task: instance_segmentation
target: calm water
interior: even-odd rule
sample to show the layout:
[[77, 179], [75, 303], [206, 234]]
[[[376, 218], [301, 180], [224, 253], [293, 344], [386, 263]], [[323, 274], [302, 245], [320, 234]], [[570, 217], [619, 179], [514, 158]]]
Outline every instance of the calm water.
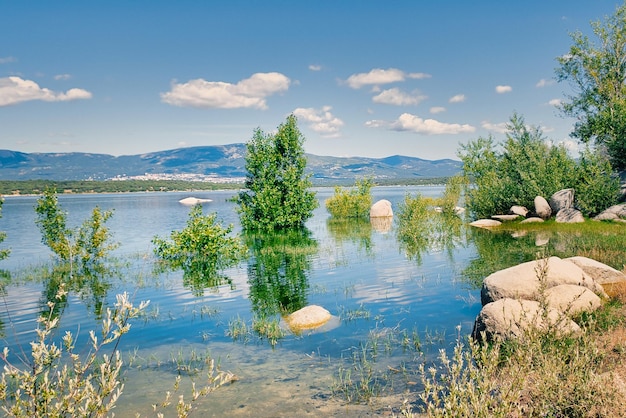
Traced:
[[[454, 237], [454, 246], [443, 249], [435, 240], [418, 254], [405, 251], [396, 238], [395, 223], [387, 229], [369, 226], [343, 228], [329, 224], [323, 201], [333, 194], [333, 189], [317, 189], [320, 206], [307, 226], [317, 247], [314, 253], [294, 259], [277, 255], [271, 260], [257, 252], [250, 260], [225, 272], [232, 284], [205, 288], [202, 283], [191, 282], [179, 271], [155, 274], [150, 240], [156, 235], [167, 238], [172, 230], [184, 229], [190, 209], [177, 201], [190, 195], [214, 200], [204, 206], [206, 213], [215, 211], [223, 224], [239, 226], [231, 191], [183, 193], [114, 194], [58, 196], [61, 207], [69, 213], [69, 224], [77, 225], [88, 217], [94, 206], [115, 211], [107, 224], [120, 246], [114, 253], [119, 265], [117, 274], [72, 292], [61, 317], [60, 336], [66, 329], [85, 337], [88, 329], [98, 329], [98, 305], [112, 306], [116, 294], [125, 291], [133, 295], [134, 301], [151, 300], [146, 317], [134, 322], [130, 333], [124, 336], [120, 347], [130, 367], [125, 372], [125, 390], [116, 410], [116, 416], [133, 416], [135, 411], [152, 417], [150, 405], [163, 400], [165, 391], [171, 390], [176, 374], [183, 373], [183, 385], [189, 384], [187, 369], [202, 369], [202, 358], [210, 354], [223, 369], [233, 371], [240, 380], [196, 402], [197, 416], [292, 416], [296, 413], [314, 416], [361, 416], [389, 411], [388, 405], [399, 406], [402, 392], [416, 390], [418, 352], [398, 343], [402, 335], [414, 342], [418, 339], [426, 356], [453, 345], [459, 324], [462, 334], [468, 334], [480, 309], [479, 291], [467, 284], [462, 272], [478, 254], [462, 228]], [[34, 223], [36, 197], [7, 197], [2, 208], [0, 229], [9, 235], [2, 247], [11, 249], [11, 256], [0, 263], [0, 268], [10, 273], [13, 282], [6, 287], [0, 317], [4, 341], [13, 351], [33, 340], [36, 316], [43, 310], [47, 284], [38, 279], [37, 268], [50, 263], [51, 255]], [[230, 323], [237, 319], [250, 325], [254, 315], [266, 312], [276, 300], [296, 307], [314, 303], [324, 307], [340, 320], [337, 327], [321, 332], [289, 335], [274, 346], [253, 334], [245, 341], [235, 341], [227, 335]], [[365, 346], [373, 358], [373, 369], [384, 387], [381, 398], [364, 405], [349, 404], [339, 395], [331, 396], [341, 371], [354, 370], [354, 358]], [[390, 199], [395, 210], [408, 192], [437, 197], [443, 190], [439, 187], [374, 187], [374, 199]], [[278, 275], [297, 278], [296, 282], [263, 277], [264, 263], [279, 263]], [[406, 367], [403, 377], [389, 377], [389, 371]], [[202, 370], [194, 378], [202, 380]]]

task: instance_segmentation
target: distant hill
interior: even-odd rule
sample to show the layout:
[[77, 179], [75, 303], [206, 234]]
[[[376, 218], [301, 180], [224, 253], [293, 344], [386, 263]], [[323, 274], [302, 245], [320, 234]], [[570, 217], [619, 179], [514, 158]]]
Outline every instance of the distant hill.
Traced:
[[[246, 144], [239, 143], [226, 145], [191, 147], [127, 156], [114, 156], [106, 154], [78, 153], [25, 153], [7, 150], [0, 150], [0, 180], [32, 180], [36, 179], [57, 180], [104, 180], [119, 177], [133, 177], [145, 175], [167, 175], [182, 176], [192, 174], [226, 178], [245, 178], [245, 162]], [[430, 160], [397, 155], [384, 158], [373, 158], [359, 157], [345, 158], [307, 154], [307, 168], [315, 183], [352, 181], [369, 175], [375, 179], [405, 179], [447, 177], [458, 173], [461, 169], [461, 162], [452, 159]]]

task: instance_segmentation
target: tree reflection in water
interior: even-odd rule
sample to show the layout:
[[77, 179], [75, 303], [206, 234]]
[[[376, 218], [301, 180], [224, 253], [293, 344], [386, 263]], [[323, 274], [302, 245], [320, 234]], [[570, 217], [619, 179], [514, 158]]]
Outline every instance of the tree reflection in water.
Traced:
[[447, 252], [449, 258], [453, 260], [453, 251], [465, 243], [465, 229], [462, 218], [453, 212], [443, 211], [433, 205], [432, 199], [424, 198], [419, 195], [414, 197], [407, 195], [404, 201], [400, 206], [397, 216], [397, 225], [396, 234], [401, 250], [405, 252], [407, 257], [421, 264], [423, 255], [428, 252]]
[[359, 250], [364, 250], [367, 256], [373, 255], [373, 247], [371, 235], [372, 230], [372, 226], [369, 219], [356, 218], [342, 219], [331, 218], [327, 219], [327, 228], [330, 234], [338, 245], [344, 242], [352, 242], [357, 244]]
[[317, 253], [318, 247], [317, 241], [311, 237], [311, 233], [307, 228], [271, 233], [249, 233], [243, 236], [250, 253], [247, 270], [250, 289], [250, 298], [254, 314], [260, 318], [266, 318], [275, 314], [287, 315], [307, 305], [307, 291], [309, 287], [308, 277], [310, 273], [313, 256]]

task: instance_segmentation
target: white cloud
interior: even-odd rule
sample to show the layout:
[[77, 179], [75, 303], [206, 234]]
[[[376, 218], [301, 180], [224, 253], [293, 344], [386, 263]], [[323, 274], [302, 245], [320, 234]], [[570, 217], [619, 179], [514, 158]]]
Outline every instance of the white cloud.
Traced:
[[71, 76], [70, 74], [58, 74], [60, 75], [55, 75], [54, 78], [56, 80], [68, 80], [72, 77]]
[[406, 73], [401, 70], [393, 68], [385, 69], [376, 68], [367, 73], [359, 73], [351, 75], [345, 82], [353, 89], [358, 89], [367, 85], [376, 85], [387, 84], [395, 82], [405, 81], [407, 78], [416, 79], [430, 78], [431, 75], [424, 73]]
[[366, 122], [366, 126], [374, 128], [385, 127], [392, 130], [401, 131], [409, 131], [427, 135], [450, 134], [470, 133], [475, 131], [475, 127], [467, 124], [453, 124], [441, 122], [434, 119], [424, 119], [412, 114], [404, 113], [395, 121], [390, 122], [378, 120], [373, 120]]
[[0, 106], [7, 106], [27, 101], [38, 100], [51, 102], [62, 101], [68, 101], [82, 99], [88, 99], [92, 97], [92, 93], [82, 89], [73, 88], [65, 92], [55, 92], [49, 89], [40, 87], [36, 82], [29, 80], [25, 80], [19, 77], [12, 76], [10, 77], [0, 78]]
[[372, 98], [373, 102], [377, 103], [394, 105], [398, 106], [407, 105], [416, 105], [427, 98], [427, 96], [421, 95], [416, 91], [411, 94], [404, 92], [397, 88], [392, 88], [390, 89], [384, 90], [377, 95]]
[[436, 106], [430, 108], [429, 111], [431, 114], [435, 114], [442, 113], [446, 111], [446, 107]]
[[310, 71], [321, 71], [323, 66], [319, 65], [312, 64], [308, 67]]
[[449, 103], [460, 103], [465, 101], [466, 100], [466, 96], [463, 94], [457, 94], [449, 99]]
[[507, 85], [497, 85], [495, 89], [498, 94], [502, 94], [507, 93], [512, 91], [512, 87]]
[[549, 86], [555, 84], [555, 80], [553, 79], [541, 79], [536, 83], [536, 87], [540, 88]]
[[9, 57], [0, 57], [0, 64], [3, 64], [17, 62], [17, 59], [11, 56], [7, 56]]
[[293, 111], [293, 114], [300, 120], [307, 122], [310, 128], [324, 137], [332, 138], [340, 136], [340, 128], [345, 124], [342, 120], [334, 116], [331, 112], [332, 108], [329, 106], [325, 106], [320, 109], [308, 108], [298, 108]]
[[562, 103], [562, 100], [557, 98], [558, 99], [552, 99], [547, 103], [550, 105], [555, 107], [559, 107]]
[[235, 84], [223, 82], [208, 81], [201, 79], [190, 80], [186, 83], [173, 83], [169, 92], [161, 93], [162, 102], [173, 105], [183, 107], [216, 108], [230, 109], [237, 108], [254, 108], [263, 109], [267, 108], [266, 98], [273, 94], [288, 90], [291, 80], [283, 74], [275, 72], [268, 73], [255, 73], [250, 78], [242, 80]]
[[502, 134], [508, 132], [507, 126], [507, 122], [503, 123], [494, 124], [487, 121], [483, 121], [481, 124], [482, 127], [487, 130], [491, 132], [501, 133]]

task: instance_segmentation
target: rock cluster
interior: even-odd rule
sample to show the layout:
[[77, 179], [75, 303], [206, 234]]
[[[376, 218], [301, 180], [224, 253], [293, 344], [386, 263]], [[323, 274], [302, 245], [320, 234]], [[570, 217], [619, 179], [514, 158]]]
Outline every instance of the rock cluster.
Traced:
[[[542, 222], [553, 217], [557, 223], [581, 223], [585, 221], [582, 213], [574, 207], [575, 201], [575, 193], [573, 188], [560, 190], [555, 193], [547, 200], [541, 196], [536, 196], [534, 200], [534, 208], [531, 210], [522, 206], [512, 206], [507, 214], [497, 214], [492, 216], [491, 219], [481, 219], [470, 223], [471, 226], [488, 228], [501, 225], [502, 222], [517, 220], [524, 217], [521, 223]], [[626, 222], [626, 202], [609, 207], [594, 218], [596, 220], [609, 220], [613, 221]]]
[[612, 291], [617, 288], [626, 289], [626, 276], [621, 272], [595, 260], [584, 257], [574, 257], [563, 259], [556, 257], [548, 258], [525, 263], [496, 272], [485, 278], [481, 292], [482, 309], [475, 321], [473, 333], [474, 338], [480, 338], [484, 335], [489, 339], [496, 337], [505, 338], [520, 337], [526, 329], [532, 326], [542, 329], [552, 328], [556, 331], [566, 333], [577, 332], [581, 329], [571, 318], [575, 314], [585, 311], [593, 311], [601, 306], [603, 297], [611, 296]]

